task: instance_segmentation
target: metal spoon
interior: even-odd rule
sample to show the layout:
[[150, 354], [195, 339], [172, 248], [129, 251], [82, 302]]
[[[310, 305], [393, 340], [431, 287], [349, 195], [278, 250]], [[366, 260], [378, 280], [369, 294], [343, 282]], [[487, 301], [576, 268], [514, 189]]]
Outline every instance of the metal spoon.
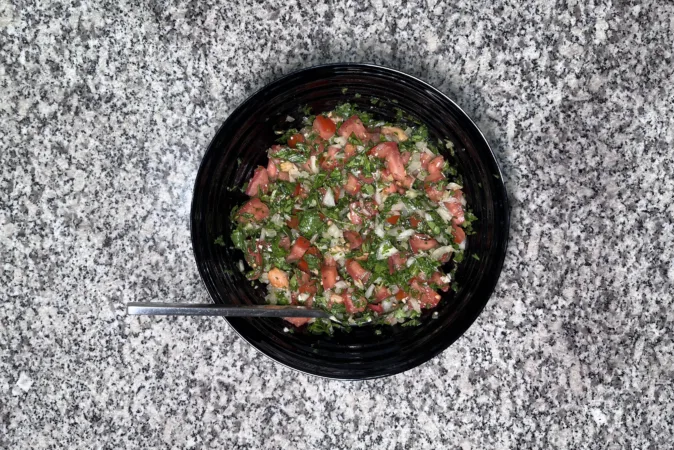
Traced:
[[299, 317], [322, 318], [329, 318], [330, 314], [324, 311], [296, 306], [267, 305], [226, 306], [215, 304], [166, 303], [152, 302], [138, 302], [134, 303], [127, 303], [127, 314], [132, 315], [173, 315], [206, 316], [247, 317]]

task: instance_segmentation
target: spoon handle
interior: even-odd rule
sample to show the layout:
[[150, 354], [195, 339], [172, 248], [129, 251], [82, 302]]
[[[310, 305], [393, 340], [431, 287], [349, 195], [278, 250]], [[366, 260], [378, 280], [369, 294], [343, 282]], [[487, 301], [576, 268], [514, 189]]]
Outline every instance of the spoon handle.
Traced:
[[136, 302], [134, 303], [127, 303], [127, 314], [132, 315], [173, 315], [206, 316], [245, 317], [295, 317], [328, 318], [330, 315], [325, 311], [313, 309], [308, 309], [299, 306], [265, 305], [227, 306], [214, 304], [172, 303], [146, 302]]

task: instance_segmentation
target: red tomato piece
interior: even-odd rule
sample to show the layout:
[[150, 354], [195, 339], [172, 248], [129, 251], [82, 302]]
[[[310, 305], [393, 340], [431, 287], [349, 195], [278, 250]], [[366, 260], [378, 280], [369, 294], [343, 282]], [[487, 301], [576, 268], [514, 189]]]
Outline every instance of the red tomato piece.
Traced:
[[371, 273], [365, 269], [356, 261], [352, 259], [346, 260], [346, 269], [350, 276], [355, 280], [359, 280], [365, 282], [370, 278]]
[[444, 205], [449, 211], [453, 216], [452, 220], [454, 224], [459, 225], [465, 221], [464, 212], [462, 206], [459, 202], [445, 202]]
[[434, 158], [431, 154], [424, 152], [423, 151], [420, 155], [420, 159], [421, 165], [423, 169], [427, 169], [428, 167], [429, 162]]
[[299, 236], [293, 245], [290, 251], [290, 254], [286, 257], [286, 261], [290, 262], [299, 261], [304, 255], [311, 245], [310, 241], [302, 236]]
[[352, 157], [357, 153], [356, 147], [354, 145], [347, 143], [344, 148], [345, 158], [347, 160]]
[[419, 224], [421, 221], [418, 217], [414, 216], [411, 216], [409, 219], [410, 225], [414, 228], [416, 228]]
[[268, 162], [267, 171], [269, 179], [274, 180], [277, 178], [278, 172], [278, 168], [275, 160], [270, 158]]
[[463, 191], [459, 189], [457, 189], [452, 191], [452, 195], [460, 201], [461, 201], [464, 195]]
[[415, 294], [415, 298], [418, 299], [422, 306], [431, 307], [435, 307], [439, 302], [441, 298], [439, 294], [426, 284], [420, 285], [417, 280], [413, 280], [410, 285], [412, 290]]
[[456, 224], [452, 224], [454, 235], [454, 239], [455, 243], [460, 244], [465, 240], [466, 236], [465, 231], [460, 227]]
[[374, 312], [378, 314], [383, 314], [384, 312], [383, 306], [378, 304], [368, 304], [367, 307]]
[[430, 173], [425, 177], [424, 182], [428, 183], [435, 182], [439, 181], [445, 178], [444, 174], [441, 172], [437, 172], [433, 173]]
[[321, 275], [322, 285], [325, 290], [332, 289], [336, 283], [338, 274], [337, 268], [333, 265], [324, 264], [321, 269]]
[[291, 136], [288, 140], [288, 146], [292, 148], [295, 148], [297, 143], [301, 143], [305, 142], [305, 139], [303, 135], [299, 133], [296, 133]]
[[356, 232], [354, 231], [347, 230], [343, 232], [344, 237], [350, 244], [350, 249], [353, 250], [358, 248], [362, 245], [363, 241], [362, 237]]
[[322, 115], [317, 115], [313, 123], [313, 129], [319, 134], [321, 138], [326, 140], [331, 138], [335, 134], [336, 126], [334, 122], [329, 118]]
[[411, 157], [411, 153], [407, 151], [401, 153], [401, 158], [404, 165], [407, 165]]
[[389, 270], [390, 274], [392, 274], [404, 267], [407, 260], [407, 258], [399, 253], [396, 253], [388, 258], [388, 262]]
[[348, 175], [347, 182], [344, 188], [346, 192], [350, 194], [351, 195], [355, 195], [360, 191], [361, 187], [361, 185], [359, 181], [353, 174], [349, 173]]
[[437, 246], [438, 244], [437, 240], [434, 239], [427, 235], [419, 233], [412, 236], [409, 241], [411, 249], [414, 253], [418, 253], [420, 251], [424, 251], [429, 250]]
[[357, 115], [353, 115], [348, 119], [343, 122], [339, 130], [339, 135], [343, 137], [349, 137], [353, 134], [360, 140], [364, 142], [369, 140], [370, 136], [362, 122]]
[[398, 222], [400, 218], [400, 215], [395, 215], [387, 218], [386, 221], [392, 225], [396, 225]]
[[279, 247], [280, 247], [286, 250], [289, 250], [291, 245], [290, 238], [287, 236], [283, 236], [279, 241]]
[[425, 186], [425, 190], [426, 194], [431, 201], [437, 202], [441, 199], [444, 193], [443, 191], [439, 190], [438, 190], [431, 184], [426, 182]]
[[406, 292], [401, 289], [399, 289], [395, 296], [395, 297], [399, 302], [409, 296], [408, 295]]
[[394, 179], [398, 181], [404, 181], [407, 175], [399, 150], [398, 152], [397, 145], [395, 151], [390, 151], [386, 159], [386, 163], [387, 167]]
[[297, 327], [302, 327], [300, 326], [304, 325], [311, 320], [310, 318], [294, 317], [287, 317], [283, 319]]
[[266, 168], [260, 166], [255, 169], [254, 175], [249, 183], [245, 193], [248, 195], [253, 197], [258, 196], [260, 192], [265, 193], [268, 191], [269, 178]]
[[306, 273], [308, 273], [310, 269], [309, 268], [308, 264], [304, 258], [303, 258], [298, 262], [297, 266], [300, 270]]
[[406, 176], [404, 180], [398, 182], [403, 187], [407, 189], [411, 188], [415, 180], [415, 179], [413, 176], [410, 175]]
[[442, 280], [443, 274], [440, 272], [434, 272], [431, 278], [431, 283], [438, 285], [440, 289], [444, 292], [447, 292], [449, 289], [449, 283], [446, 282]]
[[299, 220], [297, 216], [295, 215], [294, 214], [288, 222], [287, 220], [287, 224], [289, 228], [293, 229], [297, 229], [299, 225]]
[[278, 179], [284, 181], [290, 181], [290, 177], [288, 172], [283, 172], [283, 171], [278, 173]]
[[387, 158], [392, 151], [398, 152], [398, 147], [397, 143], [393, 142], [385, 142], [378, 144], [370, 149], [368, 153], [369, 154], [381, 159]]
[[444, 165], [444, 158], [441, 156], [437, 156], [429, 162], [427, 170], [430, 174], [441, 172]]
[[364, 299], [361, 299], [360, 304], [361, 302], [362, 306], [356, 306], [353, 301], [350, 294], [347, 293], [342, 296], [344, 304], [346, 308], [347, 313], [352, 314], [358, 313], [364, 311], [366, 306]]
[[361, 217], [356, 210], [358, 208], [359, 204], [356, 202], [350, 204], [350, 210], [348, 214], [348, 217], [352, 224], [359, 225], [363, 223]]
[[375, 298], [376, 302], [380, 302], [387, 298], [391, 296], [391, 294], [387, 287], [382, 286], [378, 289], [376, 295], [375, 293]]
[[[237, 220], [242, 223], [247, 223], [251, 221], [259, 221], [265, 219], [269, 214], [269, 209], [258, 197], [254, 197], [241, 207], [237, 215]], [[250, 213], [254, 218], [245, 217]]]

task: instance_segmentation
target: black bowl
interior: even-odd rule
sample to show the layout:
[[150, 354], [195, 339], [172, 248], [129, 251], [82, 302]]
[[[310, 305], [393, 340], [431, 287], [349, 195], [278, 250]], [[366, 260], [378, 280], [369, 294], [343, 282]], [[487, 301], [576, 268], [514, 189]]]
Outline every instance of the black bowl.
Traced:
[[[509, 214], [507, 194], [496, 159], [480, 130], [454, 102], [433, 87], [418, 79], [391, 69], [366, 64], [331, 64], [298, 71], [268, 85], [256, 93], [235, 110], [222, 126], [209, 146], [197, 174], [191, 212], [191, 229], [194, 252], [200, 274], [215, 303], [239, 305], [264, 303], [264, 287], [246, 280], [236, 266], [244, 256], [233, 247], [229, 236], [232, 226], [229, 218], [232, 207], [243, 203], [246, 197], [239, 189], [258, 165], [266, 165], [266, 151], [278, 136], [273, 131], [289, 128], [288, 116], [301, 119], [301, 109], [307, 105], [316, 113], [331, 110], [338, 104], [348, 101], [385, 119], [394, 120], [397, 109], [427, 125], [433, 139], [451, 139], [456, 150], [454, 158], [445, 152], [445, 157], [455, 162], [464, 178], [464, 191], [469, 205], [479, 219], [474, 226], [476, 234], [469, 237], [467, 257], [460, 266], [456, 278], [461, 287], [458, 292], [444, 294], [434, 319], [430, 312], [422, 315], [422, 324], [417, 327], [378, 327], [379, 335], [373, 326], [356, 328], [349, 333], [339, 331], [332, 336], [311, 334], [301, 329], [289, 334], [283, 330], [292, 326], [281, 319], [261, 318], [229, 318], [229, 324], [247, 341], [266, 355], [289, 367], [320, 376], [345, 379], [366, 379], [396, 374], [424, 363], [451, 345], [475, 320], [486, 304], [497, 282], [505, 256], [509, 224]], [[224, 246], [213, 243], [220, 236], [224, 236]], [[377, 97], [376, 106], [370, 101]]]

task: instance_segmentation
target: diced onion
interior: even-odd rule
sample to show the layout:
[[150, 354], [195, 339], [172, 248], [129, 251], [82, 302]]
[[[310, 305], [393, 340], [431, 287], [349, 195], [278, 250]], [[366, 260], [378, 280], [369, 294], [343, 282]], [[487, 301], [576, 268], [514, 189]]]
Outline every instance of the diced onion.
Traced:
[[452, 214], [444, 207], [438, 207], [436, 211], [444, 221], [448, 223], [450, 222], [452, 218]]
[[391, 207], [391, 211], [401, 211], [406, 209], [406, 205], [402, 202], [398, 202]]
[[373, 284], [369, 286], [365, 293], [365, 297], [368, 298], [370, 298], [374, 290], [374, 284]]
[[377, 250], [377, 259], [380, 260], [386, 259], [395, 254], [399, 253], [399, 250], [393, 246], [388, 242], [384, 242]]
[[453, 182], [449, 182], [451, 183], [448, 183], [447, 188], [451, 190], [459, 190], [464, 188], [460, 185]]
[[444, 254], [450, 253], [454, 250], [452, 246], [443, 246], [433, 250], [430, 255], [431, 258], [436, 260], [440, 260]]
[[291, 116], [288, 115], [286, 118], [286, 121], [289, 122], [293, 122], [295, 119]]
[[411, 257], [407, 259], [406, 263], [406, 267], [409, 267], [416, 262], [416, 258], [415, 257]]
[[405, 196], [411, 199], [414, 199], [418, 197], [419, 196], [419, 192], [417, 190], [413, 189], [408, 189], [405, 194]]
[[298, 300], [300, 303], [304, 303], [309, 298], [309, 294], [307, 293], [302, 293], [298, 295]]
[[391, 311], [392, 306], [392, 302], [389, 300], [384, 300], [381, 305], [382, 305], [383, 311], [387, 313]]
[[379, 223], [375, 226], [374, 232], [378, 237], [382, 238], [385, 236], [385, 232], [383, 228], [383, 224]]
[[333, 139], [335, 144], [342, 146], [342, 147], [346, 145], [347, 141], [347, 138], [345, 137], [340, 136], [338, 137], [334, 137]]
[[410, 305], [413, 309], [415, 311], [419, 313], [421, 312], [420, 304], [419, 304], [418, 300], [413, 297], [409, 297], [408, 301], [408, 305]]
[[323, 198], [323, 204], [326, 206], [330, 207], [334, 207], [336, 206], [334, 196], [331, 188], [327, 188], [326, 193]]
[[464, 241], [459, 244], [459, 248], [462, 250], [465, 250], [466, 246], [466, 241], [464, 238]]
[[319, 167], [318, 169], [316, 155], [312, 155], [310, 158], [310, 165], [311, 171], [315, 174], [317, 174], [319, 171]]
[[238, 263], [238, 267], [240, 271], [241, 272], [243, 273], [245, 269], [245, 268], [244, 264], [242, 260], [239, 260]]
[[350, 285], [346, 282], [344, 281], [337, 281], [334, 286], [335, 290], [341, 291], [348, 288], [349, 286]]
[[427, 221], [431, 222], [433, 221], [433, 217], [428, 213], [424, 213], [424, 216]]
[[343, 238], [343, 234], [342, 230], [333, 223], [329, 226], [324, 234], [326, 238], [341, 239]]
[[403, 241], [409, 239], [410, 237], [416, 233], [416, 231], [412, 229], [406, 229], [399, 234], [397, 238], [398, 241]]

